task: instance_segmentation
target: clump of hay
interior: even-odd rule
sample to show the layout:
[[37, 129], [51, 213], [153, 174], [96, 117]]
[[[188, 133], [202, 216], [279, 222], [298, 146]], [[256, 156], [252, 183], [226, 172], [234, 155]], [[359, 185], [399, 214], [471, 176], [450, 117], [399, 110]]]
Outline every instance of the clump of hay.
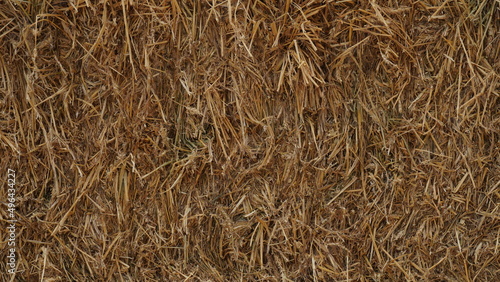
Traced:
[[[500, 276], [499, 245], [500, 158], [499, 153], [499, 1], [311, 1], [158, 1], [43, 1], [0, 1], [1, 171], [17, 170], [18, 204], [18, 261], [16, 279], [59, 281], [105, 281], [179, 280], [246, 281], [409, 280], [492, 281]], [[13, 277], [1, 272], [2, 281]]]

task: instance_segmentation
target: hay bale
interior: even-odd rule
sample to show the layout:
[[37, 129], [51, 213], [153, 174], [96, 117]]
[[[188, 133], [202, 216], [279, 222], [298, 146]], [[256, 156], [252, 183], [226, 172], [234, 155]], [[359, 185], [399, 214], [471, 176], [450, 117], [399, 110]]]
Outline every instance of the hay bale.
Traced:
[[[1, 180], [7, 184], [7, 169], [17, 171], [17, 270], [14, 279], [58, 281], [140, 281], [144, 280], [271, 281], [403, 280], [494, 281], [500, 277], [499, 242], [500, 161], [499, 144], [499, 1], [313, 1], [192, 1], [0, 1]], [[4, 282], [14, 277], [5, 271], [0, 274]], [[7, 209], [2, 209], [1, 216], [7, 222]], [[7, 189], [1, 190], [2, 200], [7, 198]], [[7, 252], [7, 240], [0, 247]]]

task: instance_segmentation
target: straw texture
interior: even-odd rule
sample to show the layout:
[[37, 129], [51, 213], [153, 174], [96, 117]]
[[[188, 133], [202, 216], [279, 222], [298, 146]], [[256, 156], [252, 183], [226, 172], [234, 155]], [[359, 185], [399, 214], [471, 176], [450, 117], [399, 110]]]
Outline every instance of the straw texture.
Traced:
[[[500, 113], [499, 100], [500, 40], [499, 1], [445, 0], [409, 1], [347, 0], [343, 1], [155, 0], [134, 1], [46, 0], [28, 1], [0, 0], [0, 168], [2, 184], [5, 188], [7, 168], [17, 170], [18, 266], [15, 281], [485, 281], [500, 279]], [[3, 238], [0, 247], [5, 255], [8, 246]], [[3, 270], [0, 281], [13, 278]], [[7, 189], [1, 189], [1, 202], [5, 202]], [[1, 258], [1, 269], [7, 269], [5, 258]], [[4, 207], [1, 219], [8, 218]]]

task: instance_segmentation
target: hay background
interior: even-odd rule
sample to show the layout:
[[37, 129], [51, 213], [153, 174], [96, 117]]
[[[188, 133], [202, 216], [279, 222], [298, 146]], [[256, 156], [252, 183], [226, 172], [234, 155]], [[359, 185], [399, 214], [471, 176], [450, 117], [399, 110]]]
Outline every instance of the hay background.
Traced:
[[[500, 252], [499, 57], [499, 1], [478, 1], [284, 1], [81, 1], [1, 1], [0, 5], [1, 181], [5, 187], [7, 167], [17, 170], [18, 208], [18, 281], [79, 281], [224, 280], [305, 281], [366, 280], [492, 281], [500, 278]], [[2, 254], [6, 254], [6, 242], [1, 241]], [[1, 281], [11, 278], [2, 270]], [[1, 198], [6, 200], [6, 189], [1, 190]], [[0, 268], [6, 269], [4, 257]]]

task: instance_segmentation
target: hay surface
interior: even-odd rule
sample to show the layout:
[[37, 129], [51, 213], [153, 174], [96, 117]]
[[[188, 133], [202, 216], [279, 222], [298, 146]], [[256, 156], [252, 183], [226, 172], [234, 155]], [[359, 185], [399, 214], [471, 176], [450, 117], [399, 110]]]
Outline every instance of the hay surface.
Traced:
[[[493, 0], [361, 1], [260, 1], [128, 0], [116, 1], [58, 0], [28, 1], [0, 0], [0, 170], [2, 187], [6, 187], [6, 172], [9, 167], [17, 171], [18, 207], [18, 281], [336, 281], [494, 281], [500, 279], [500, 140], [499, 73], [500, 65], [499, 2]], [[3, 270], [0, 281], [12, 278]], [[2, 254], [6, 254], [7, 244], [1, 241]], [[8, 269], [3, 256], [0, 269]], [[1, 190], [1, 200], [6, 199], [6, 189]], [[2, 219], [7, 219], [5, 207], [1, 210]]]

